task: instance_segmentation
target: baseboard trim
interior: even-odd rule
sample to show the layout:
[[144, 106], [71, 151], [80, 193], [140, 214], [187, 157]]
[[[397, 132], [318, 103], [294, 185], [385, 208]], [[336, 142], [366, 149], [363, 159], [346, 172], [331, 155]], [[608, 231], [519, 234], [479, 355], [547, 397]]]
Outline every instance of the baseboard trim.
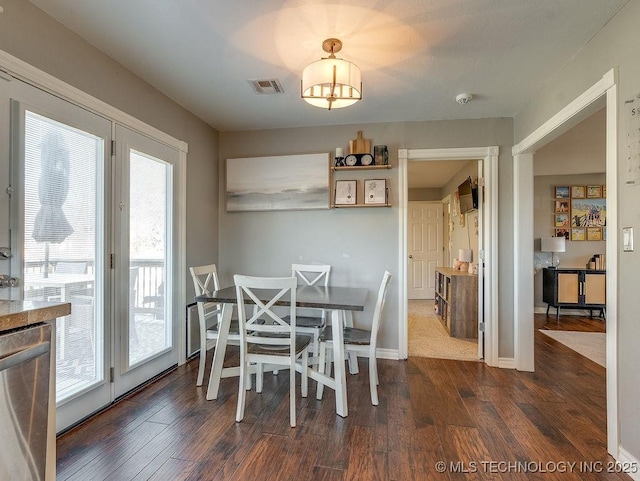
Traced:
[[509, 358], [499, 357], [498, 360], [498, 366], [499, 368], [508, 369], [516, 369], [516, 365], [515, 358]]
[[[589, 316], [590, 312], [589, 310], [573, 309], [561, 308], [560, 315], [566, 314], [567, 315], [573, 315], [585, 317]], [[534, 307], [534, 314], [546, 314], [546, 307], [542, 307], [538, 306], [539, 307]], [[551, 307], [550, 310], [549, 317], [555, 318], [555, 308]], [[598, 311], [596, 308], [594, 311]]]
[[376, 355], [378, 359], [400, 360], [399, 359], [399, 351], [396, 349], [382, 349], [378, 348], [376, 351]]
[[619, 446], [618, 451], [618, 461], [621, 465], [622, 470], [627, 474], [635, 481], [640, 481], [640, 461], [623, 448]]

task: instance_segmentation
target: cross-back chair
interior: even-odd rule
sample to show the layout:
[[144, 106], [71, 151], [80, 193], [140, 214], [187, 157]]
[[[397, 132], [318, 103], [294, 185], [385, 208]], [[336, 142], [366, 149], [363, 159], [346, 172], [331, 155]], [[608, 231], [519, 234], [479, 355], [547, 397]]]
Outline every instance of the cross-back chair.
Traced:
[[[260, 366], [264, 364], [285, 366], [289, 368], [290, 384], [290, 426], [295, 427], [296, 423], [295, 400], [295, 389], [296, 367], [301, 371], [302, 383], [302, 396], [306, 398], [308, 387], [308, 348], [311, 337], [304, 335], [298, 335], [295, 309], [297, 281], [295, 277], [258, 277], [234, 275], [238, 305], [240, 342], [240, 367], [239, 390], [236, 421], [240, 422], [244, 417], [246, 394], [251, 363]], [[285, 320], [274, 308], [280, 299], [290, 299], [290, 305], [287, 310], [289, 318]], [[258, 373], [257, 392], [261, 392], [261, 367]], [[247, 307], [252, 304], [256, 305], [249, 314]]]

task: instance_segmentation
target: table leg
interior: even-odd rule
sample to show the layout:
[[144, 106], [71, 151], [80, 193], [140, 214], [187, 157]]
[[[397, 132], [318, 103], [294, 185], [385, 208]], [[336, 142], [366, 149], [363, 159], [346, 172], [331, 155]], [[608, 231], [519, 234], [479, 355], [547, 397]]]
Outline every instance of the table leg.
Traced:
[[217, 399], [222, 372], [227, 342], [231, 319], [233, 304], [223, 304], [222, 309], [222, 313], [220, 322], [218, 326], [218, 336], [216, 343], [206, 397], [207, 400]]
[[345, 365], [345, 356], [343, 338], [343, 326], [344, 312], [340, 310], [332, 310], [332, 328], [333, 346], [334, 370], [336, 405], [336, 413], [345, 418], [348, 414]]

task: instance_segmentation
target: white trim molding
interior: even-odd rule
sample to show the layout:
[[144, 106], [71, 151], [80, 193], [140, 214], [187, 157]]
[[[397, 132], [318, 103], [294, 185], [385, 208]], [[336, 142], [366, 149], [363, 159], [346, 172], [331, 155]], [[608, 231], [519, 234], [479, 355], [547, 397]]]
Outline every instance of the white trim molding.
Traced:
[[498, 294], [498, 167], [499, 146], [484, 147], [433, 149], [398, 149], [399, 167], [398, 185], [399, 199], [399, 265], [400, 285], [398, 294], [399, 316], [399, 359], [408, 358], [408, 327], [407, 274], [408, 270], [407, 235], [408, 184], [407, 179], [407, 164], [409, 160], [425, 161], [448, 160], [482, 160], [485, 194], [483, 212], [485, 222], [483, 226], [482, 250], [481, 254], [484, 259], [484, 301], [482, 305], [485, 324], [485, 364], [498, 367], [498, 321], [499, 317]]
[[617, 356], [617, 291], [619, 257], [617, 249], [618, 241], [618, 167], [617, 163], [618, 135], [618, 97], [617, 93], [618, 77], [617, 67], [607, 72], [602, 78], [524, 139], [512, 149], [514, 164], [513, 175], [514, 193], [513, 197], [514, 229], [513, 234], [514, 250], [514, 351], [517, 370], [534, 371], [534, 350], [533, 251], [533, 161], [535, 150], [545, 145], [572, 126], [572, 118], [600, 106], [598, 100], [606, 98], [606, 172], [607, 194], [607, 240], [606, 247], [607, 265], [606, 288], [607, 293], [606, 306], [606, 356], [607, 374], [606, 378], [607, 402], [607, 450], [616, 459], [620, 458], [619, 431]]

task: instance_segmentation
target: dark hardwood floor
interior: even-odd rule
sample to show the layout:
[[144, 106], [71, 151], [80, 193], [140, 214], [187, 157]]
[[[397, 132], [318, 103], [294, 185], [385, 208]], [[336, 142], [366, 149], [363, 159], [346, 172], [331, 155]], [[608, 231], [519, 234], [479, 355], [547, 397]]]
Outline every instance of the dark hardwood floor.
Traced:
[[[361, 374], [348, 377], [349, 418], [337, 417], [332, 390], [325, 390], [324, 400], [297, 398], [298, 426], [292, 430], [288, 422], [288, 372], [266, 376], [263, 394], [249, 392], [244, 422], [235, 423], [237, 380], [223, 379], [220, 399], [206, 402], [205, 387], [195, 388], [197, 365], [192, 361], [58, 438], [58, 480], [265, 480], [447, 480], [470, 479], [514, 480], [578, 480], [631, 479], [625, 475], [608, 472], [612, 459], [606, 454], [605, 369], [537, 331], [540, 327], [589, 330], [603, 329], [604, 322], [562, 315], [558, 325], [552, 317], [536, 316], [536, 373], [527, 373], [488, 367], [482, 363], [419, 358], [402, 361], [380, 360], [380, 405], [374, 408], [369, 401], [367, 363], [360, 361]], [[437, 473], [437, 462], [445, 462], [444, 472]]]

